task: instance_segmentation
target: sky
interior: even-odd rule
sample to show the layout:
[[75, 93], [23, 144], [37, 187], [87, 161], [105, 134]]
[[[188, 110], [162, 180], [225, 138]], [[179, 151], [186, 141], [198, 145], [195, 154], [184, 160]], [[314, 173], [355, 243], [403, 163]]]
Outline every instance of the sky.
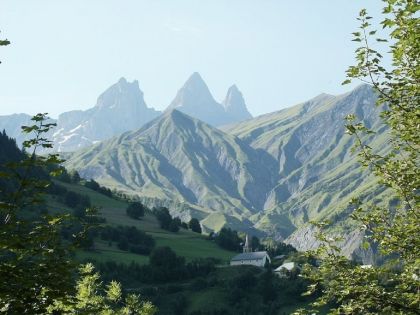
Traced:
[[373, 17], [379, 17], [383, 2], [375, 0], [161, 0], [0, 0], [0, 39], [8, 38], [13, 44], [0, 49], [0, 114], [49, 112], [52, 118], [63, 112], [76, 109], [87, 109], [94, 106], [98, 95], [122, 77], [132, 80], [137, 79], [148, 106], [158, 109], [166, 108], [185, 81], [195, 71], [200, 73], [217, 101], [221, 101], [232, 84], [236, 84], [242, 92], [251, 114], [257, 115], [278, 110], [309, 99], [321, 93], [338, 94], [346, 92], [353, 86], [341, 86], [347, 67], [354, 63], [354, 50], [357, 46], [351, 40], [351, 34], [358, 26], [356, 18], [360, 9], [365, 7]]

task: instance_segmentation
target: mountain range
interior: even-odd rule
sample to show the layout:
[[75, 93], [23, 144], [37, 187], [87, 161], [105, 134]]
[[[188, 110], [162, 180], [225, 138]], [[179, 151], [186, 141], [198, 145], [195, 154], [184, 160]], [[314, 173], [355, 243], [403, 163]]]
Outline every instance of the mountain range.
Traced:
[[[158, 203], [172, 205], [173, 214], [184, 218], [197, 217], [206, 230], [217, 230], [226, 224], [234, 228], [270, 236], [289, 243], [302, 250], [317, 246], [314, 228], [308, 223], [312, 220], [328, 220], [332, 222], [331, 231], [345, 235], [342, 246], [348, 255], [357, 254], [368, 262], [371, 257], [358, 248], [363, 236], [350, 219], [352, 208], [348, 205], [351, 198], [357, 196], [383, 198], [383, 202], [388, 202], [385, 192], [375, 184], [375, 179], [362, 169], [357, 161], [357, 156], [352, 152], [353, 138], [345, 134], [345, 116], [354, 112], [366, 125], [378, 132], [375, 138], [363, 139], [379, 150], [387, 150], [386, 129], [379, 117], [380, 109], [375, 106], [376, 94], [369, 86], [363, 85], [346, 94], [337, 96], [322, 94], [306, 102], [275, 112], [252, 118], [237, 87], [232, 85], [223, 103], [216, 103], [200, 75], [195, 72], [178, 92], [174, 100], [162, 114], [147, 107], [136, 82], [130, 83], [122, 79], [101, 95], [95, 107], [87, 111], [77, 111], [60, 115], [53, 140], [59, 143], [73, 132], [84, 135], [70, 137], [73, 147], [85, 147], [67, 155], [66, 168], [77, 170], [85, 179], [93, 178], [103, 185], [130, 196], [137, 197], [152, 205]], [[150, 115], [127, 117], [134, 108]], [[116, 123], [105, 126], [111, 114]], [[9, 120], [8, 130], [18, 130]], [[18, 114], [14, 119], [22, 121], [25, 117]], [[128, 120], [122, 127], [116, 121]], [[63, 116], [67, 124], [60, 125]], [[114, 132], [120, 135], [112, 137]]]
[[357, 195], [367, 196], [380, 193], [375, 187], [373, 178], [363, 171], [352, 151], [353, 139], [345, 134], [344, 119], [347, 114], [354, 113], [367, 125], [380, 132], [374, 146], [385, 149], [385, 128], [379, 118], [379, 109], [375, 106], [376, 96], [370, 87], [363, 85], [351, 92], [338, 96], [322, 94], [311, 100], [284, 110], [268, 114], [225, 127], [216, 128], [175, 109], [168, 110], [162, 115], [139, 129], [100, 143], [72, 154], [65, 166], [78, 170], [84, 178], [93, 178], [102, 184], [127, 194], [147, 199], [168, 200], [180, 204], [187, 204], [191, 207], [176, 215], [198, 217], [205, 228], [217, 230], [226, 224], [244, 229], [254, 229], [290, 243], [300, 249], [308, 249], [317, 245], [312, 227], [308, 224], [310, 220], [328, 219], [333, 221], [335, 227], [348, 232], [343, 244], [348, 254], [356, 252], [362, 236], [353, 226], [349, 217], [351, 210], [348, 205], [351, 198]]
[[[162, 114], [163, 113], [147, 106], [144, 100], [143, 93], [140, 89], [138, 81], [128, 82], [124, 77], [101, 94], [98, 98], [95, 106], [87, 110], [74, 110], [60, 114], [57, 120], [52, 118], [50, 122], [58, 123], [55, 131], [47, 136], [53, 141], [55, 152], [71, 152], [128, 131], [140, 128], [148, 122]], [[178, 92], [175, 98], [168, 107], [167, 111], [175, 108], [215, 126], [238, 122], [252, 117], [247, 108], [241, 93], [235, 85], [230, 88], [224, 101], [221, 105], [215, 101], [206, 84], [198, 73], [193, 73], [183, 86]], [[0, 117], [0, 130], [5, 129], [8, 134], [16, 139], [19, 144], [26, 139], [21, 133], [20, 126], [29, 124], [31, 116], [26, 114], [14, 114]]]

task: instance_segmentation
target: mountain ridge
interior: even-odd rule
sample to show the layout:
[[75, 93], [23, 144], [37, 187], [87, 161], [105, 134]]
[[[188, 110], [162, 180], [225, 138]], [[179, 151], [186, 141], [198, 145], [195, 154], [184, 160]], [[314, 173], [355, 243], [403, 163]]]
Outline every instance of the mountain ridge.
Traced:
[[[200, 215], [201, 222], [209, 228], [221, 225], [226, 218], [242, 221], [280, 240], [289, 240], [296, 248], [301, 248], [305, 238], [304, 228], [310, 220], [336, 218], [336, 222], [348, 222], [348, 200], [357, 192], [370, 192], [372, 179], [363, 172], [350, 150], [353, 144], [352, 138], [345, 135], [344, 118], [347, 114], [357, 113], [365, 123], [383, 131], [379, 116], [379, 109], [375, 106], [376, 96], [369, 86], [361, 86], [350, 92], [337, 96], [322, 94], [308, 101], [277, 112], [257, 117], [220, 130], [176, 110], [167, 110], [164, 115], [150, 122], [137, 131], [125, 133], [121, 138], [103, 143], [112, 153], [102, 149], [91, 149], [97, 153], [90, 156], [89, 149], [70, 158], [68, 167], [81, 170], [82, 175], [92, 176], [102, 184], [146, 197], [171, 199], [200, 207], [203, 211]], [[357, 239], [355, 235], [353, 240], [348, 241], [348, 251], [355, 251]], [[118, 159], [112, 162], [101, 160], [99, 156], [110, 156]], [[129, 169], [130, 177], [120, 173], [121, 169]], [[378, 145], [383, 146], [386, 141], [380, 137]], [[143, 178], [143, 182], [133, 180], [133, 176]], [[130, 169], [130, 165], [135, 165], [135, 169]]]
[[[121, 190], [126, 192], [133, 188], [142, 190], [141, 194], [156, 197], [156, 190], [159, 197], [176, 199], [173, 190], [181, 196], [177, 201], [185, 201], [214, 209], [218, 209], [229, 215], [238, 215], [235, 209], [241, 207], [251, 214], [252, 210], [260, 206], [257, 201], [267, 192], [261, 191], [262, 180], [269, 176], [270, 171], [252, 168], [262, 156], [242, 143], [237, 137], [230, 136], [211, 126], [176, 110], [170, 110], [136, 131], [125, 133], [121, 136], [94, 146], [91, 150], [96, 151], [95, 156], [86, 158], [87, 153], [83, 151], [71, 157], [68, 166], [77, 169], [83, 177], [92, 177], [104, 184], [108, 181], [121, 177], [119, 173], [129, 168], [129, 180], [124, 175], [125, 180], [116, 187]], [[91, 165], [90, 160], [98, 159], [104, 162], [102, 156], [110, 156], [119, 160], [111, 163], [116, 167], [110, 172], [103, 168], [98, 169], [98, 165]], [[131, 164], [136, 165], [136, 169], [131, 168], [126, 159], [118, 157], [120, 147], [128, 147], [128, 151], [120, 154], [127, 154]], [[229, 198], [217, 198], [225, 191], [229, 191]], [[149, 169], [151, 165], [157, 167], [158, 171]], [[111, 149], [105, 152], [104, 148]]]
[[[70, 154], [66, 166], [80, 171], [83, 177], [96, 179], [103, 185], [140, 198], [154, 204], [176, 204], [175, 214], [187, 219], [194, 216], [200, 219], [206, 230], [218, 229], [225, 224], [240, 229], [260, 231], [276, 239], [287, 241], [297, 248], [304, 250], [316, 245], [314, 231], [308, 227], [308, 221], [332, 219], [334, 229], [346, 230], [345, 248], [348, 254], [359, 251], [358, 244], [361, 236], [353, 233], [348, 203], [352, 196], [361, 195], [367, 198], [380, 195], [387, 202], [383, 189], [374, 188], [375, 179], [363, 171], [351, 150], [354, 140], [345, 134], [344, 119], [347, 114], [355, 113], [368, 126], [378, 131], [375, 141], [369, 138], [363, 139], [379, 151], [387, 149], [386, 130], [379, 117], [380, 109], [375, 106], [377, 96], [371, 87], [362, 85], [347, 93], [337, 96], [321, 94], [307, 101], [291, 107], [233, 124], [216, 127], [175, 109], [169, 109], [134, 130], [128, 131]], [[130, 83], [122, 79], [104, 93], [106, 99], [90, 110], [110, 110], [124, 105], [124, 101], [136, 94], [137, 107], [146, 107], [137, 82]], [[205, 100], [215, 101], [199, 74], [193, 74], [192, 85], [198, 85], [187, 98], [193, 109], [199, 102], [194, 102], [194, 93], [204, 93]], [[235, 87], [231, 87], [223, 103], [246, 108], [240, 91]], [[74, 124], [66, 132], [78, 132], [78, 126]], [[25, 121], [29, 116], [15, 115], [16, 120]], [[78, 119], [80, 111], [69, 113]], [[190, 81], [184, 88], [188, 90], [191, 85]], [[230, 107], [217, 103], [222, 108]], [[134, 102], [126, 102], [129, 107]]]
[[94, 107], [84, 111], [72, 111], [60, 114], [57, 121], [58, 131], [53, 136], [53, 141], [57, 144], [56, 151], [72, 151], [90, 145], [118, 134], [139, 127], [159, 115], [157, 111], [148, 107], [144, 101], [143, 94], [136, 80], [130, 83], [124, 78], [121, 78], [118, 82], [112, 85], [99, 96]]
[[[100, 94], [94, 106], [85, 110], [74, 110], [61, 113], [57, 119], [50, 119], [50, 123], [57, 123], [57, 129], [47, 135], [53, 142], [55, 152], [67, 152], [74, 151], [131, 130], [137, 129], [163, 113], [147, 106], [144, 100], [144, 95], [140, 88], [137, 80], [129, 82], [123, 77]], [[192, 116], [214, 125], [219, 125], [232, 122], [236, 122], [250, 117], [244, 99], [240, 100], [240, 104], [233, 104], [234, 110], [225, 110], [224, 106], [216, 102], [199, 73], [195, 72], [189, 78], [167, 109], [168, 111], [173, 107], [180, 107], [179, 109], [189, 112]], [[21, 134], [20, 126], [29, 124], [31, 116], [26, 114], [13, 114], [11, 115], [0, 116], [0, 129], [5, 129], [9, 135], [17, 139], [18, 145], [28, 138]]]

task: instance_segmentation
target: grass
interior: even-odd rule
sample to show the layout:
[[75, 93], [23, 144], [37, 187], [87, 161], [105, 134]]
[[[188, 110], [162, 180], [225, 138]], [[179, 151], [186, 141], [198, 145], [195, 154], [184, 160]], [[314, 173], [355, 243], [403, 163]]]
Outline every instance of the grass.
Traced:
[[95, 241], [95, 251], [77, 251], [76, 257], [81, 260], [94, 260], [99, 262], [114, 261], [120, 263], [128, 264], [132, 262], [135, 262], [142, 265], [144, 264], [148, 264], [149, 260], [149, 257], [119, 250], [115, 245], [109, 247], [106, 242], [102, 241]]
[[150, 233], [155, 239], [158, 246], [169, 246], [179, 255], [185, 257], [189, 260], [196, 258], [211, 257], [220, 259], [224, 262], [228, 262], [236, 253], [222, 249], [212, 241], [205, 240], [204, 237], [199, 234], [180, 230], [178, 233]]
[[[212, 241], [206, 240], [205, 236], [188, 230], [181, 229], [176, 233], [171, 232], [161, 229], [157, 220], [154, 215], [147, 212], [142, 220], [134, 220], [126, 215], [126, 209], [128, 205], [127, 201], [113, 199], [92, 190], [81, 185], [58, 182], [56, 183], [63, 186], [68, 190], [89, 196], [92, 205], [100, 207], [100, 213], [102, 217], [106, 218], [107, 224], [115, 226], [123, 225], [128, 226], [134, 226], [152, 236], [156, 242], [156, 246], [168, 246], [179, 255], [185, 257], [187, 261], [199, 258], [213, 257], [221, 260], [227, 263], [236, 253], [222, 249]], [[96, 241], [95, 243], [96, 251], [92, 252], [81, 251], [77, 253], [77, 257], [83, 260], [90, 258], [99, 261], [103, 261], [112, 260], [117, 262], [126, 263], [134, 261], [140, 264], [148, 264], [148, 257], [122, 251], [115, 247], [109, 247], [106, 242]], [[46, 199], [50, 211], [71, 212], [73, 211], [54, 198], [50, 196]]]
[[197, 292], [191, 292], [188, 296], [188, 313], [205, 310], [209, 312], [218, 310], [219, 306], [228, 307], [229, 303], [226, 297], [226, 293], [218, 287], [213, 288], [209, 288], [205, 290]]

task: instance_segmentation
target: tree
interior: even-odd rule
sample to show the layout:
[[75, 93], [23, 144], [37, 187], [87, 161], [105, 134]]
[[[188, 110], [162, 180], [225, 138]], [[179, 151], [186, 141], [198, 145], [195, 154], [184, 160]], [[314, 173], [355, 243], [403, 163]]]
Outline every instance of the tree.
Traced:
[[[141, 302], [139, 295], [131, 294], [124, 299], [122, 295], [122, 290], [121, 286], [118, 282], [112, 281], [104, 288], [100, 279], [100, 275], [95, 272], [92, 264], [87, 264], [80, 267], [79, 272], [80, 276], [77, 282], [75, 294], [66, 296], [65, 299], [54, 301], [54, 304], [48, 307], [48, 314], [66, 314], [70, 315], [83, 314], [108, 314], [123, 315], [127, 314], [150, 315], [156, 314], [157, 310], [150, 302]], [[101, 292], [105, 293], [103, 296]]]
[[[356, 78], [373, 86], [378, 94], [378, 106], [384, 108], [381, 116], [389, 128], [390, 148], [386, 154], [379, 155], [363, 141], [369, 136], [374, 136], [374, 132], [358, 121], [355, 115], [348, 115], [347, 133], [354, 137], [356, 144], [355, 149], [363, 166], [373, 172], [380, 180], [379, 184], [388, 188], [388, 194], [398, 201], [397, 206], [381, 206], [358, 199], [353, 200], [354, 212], [351, 217], [358, 222], [365, 235], [364, 248], [374, 245], [380, 254], [386, 257], [386, 264], [379, 266], [361, 266], [343, 257], [336, 243], [339, 239], [329, 237], [324, 231], [325, 223], [318, 223], [320, 230], [319, 239], [323, 244], [315, 252], [321, 263], [318, 268], [305, 267], [305, 276], [312, 281], [307, 294], [318, 292], [319, 296], [313, 306], [318, 307], [333, 302], [332, 314], [418, 314], [420, 309], [419, 289], [420, 265], [420, 220], [419, 201], [420, 173], [419, 169], [420, 135], [418, 128], [420, 121], [420, 72], [419, 63], [420, 41], [420, 25], [418, 17], [419, 3], [414, 0], [387, 0], [383, 11], [384, 17], [381, 23], [385, 29], [389, 30], [389, 40], [376, 38], [377, 43], [386, 43], [392, 58], [392, 69], [387, 69], [383, 65], [382, 56], [371, 44], [372, 37], [376, 36], [371, 24], [371, 18], [363, 8], [358, 19], [361, 25], [359, 31], [353, 33], [354, 41], [363, 44], [356, 51], [357, 64], [348, 68], [345, 84]], [[316, 310], [301, 311], [300, 314], [313, 312]]]
[[166, 247], [159, 247], [153, 250], [150, 256], [150, 264], [154, 267], [156, 267], [168, 269], [172, 268], [172, 266], [178, 265], [180, 261], [181, 258], [177, 256], [175, 252], [169, 247], [165, 246]]
[[177, 220], [172, 220], [169, 225], [168, 230], [171, 232], [175, 232], [175, 233], [179, 231], [180, 227], [180, 224], [178, 224]]
[[139, 220], [140, 218], [144, 216], [145, 210], [145, 208], [142, 203], [138, 202], [132, 202], [134, 203], [130, 203], [126, 210], [127, 215], [132, 218], [135, 219]]
[[117, 246], [120, 250], [127, 251], [128, 251], [129, 247], [129, 243], [127, 238], [123, 235], [124, 236], [121, 236], [119, 241], [117, 245]]
[[251, 241], [251, 249], [254, 251], [259, 251], [261, 248], [261, 246], [259, 238], [255, 236], [252, 236]]
[[[64, 241], [61, 236], [68, 222], [75, 219], [68, 214], [60, 215], [49, 215], [44, 212], [43, 194], [50, 185], [50, 176], [57, 175], [62, 169], [58, 167], [51, 167], [61, 162], [57, 155], [37, 156], [37, 149], [41, 147], [48, 149], [53, 148], [51, 142], [43, 137], [55, 124], [47, 123], [47, 114], [38, 114], [32, 118], [34, 125], [21, 127], [25, 133], [35, 133], [34, 138], [24, 141], [22, 154], [4, 166], [0, 165], [0, 191], [0, 275], [0, 311], [9, 314], [45, 314], [54, 306], [65, 306], [65, 314], [76, 314], [77, 305], [72, 302], [73, 291], [81, 289], [84, 280], [88, 281], [90, 276], [80, 279], [75, 289], [74, 274], [77, 264], [73, 259], [72, 253], [76, 246], [81, 246], [85, 237], [92, 229], [97, 209], [87, 209], [83, 221], [79, 222], [82, 227], [72, 238]], [[92, 286], [88, 286], [76, 297], [85, 300], [86, 294], [97, 292], [88, 290]], [[94, 312], [90, 314], [111, 314], [106, 306], [101, 304], [100, 312]], [[140, 305], [138, 298], [129, 295], [130, 305]], [[4, 188], [2, 184], [5, 180], [14, 185]], [[136, 314], [153, 314], [153, 312], [138, 313]], [[31, 154], [24, 153], [32, 148]], [[52, 169], [51, 174], [46, 173], [48, 169]], [[111, 291], [116, 293], [115, 288]]]
[[258, 290], [261, 294], [263, 298], [264, 303], [266, 304], [271, 302], [276, 299], [277, 291], [274, 282], [274, 277], [276, 277], [273, 272], [272, 269], [268, 269], [261, 275], [260, 280], [258, 286]]
[[[39, 114], [31, 118], [35, 125], [22, 127], [25, 133], [35, 132], [35, 138], [23, 142], [23, 147], [27, 150], [32, 149], [32, 154], [24, 155], [23, 159], [9, 163], [0, 176], [9, 181], [16, 182], [15, 188], [1, 196], [0, 205], [0, 279], [0, 309], [10, 313], [42, 313], [45, 309], [54, 299], [62, 297], [71, 290], [72, 262], [69, 258], [71, 246], [64, 244], [61, 240], [60, 229], [69, 216], [42, 214], [42, 194], [48, 186], [49, 182], [43, 179], [46, 175], [38, 176], [44, 166], [60, 162], [57, 155], [51, 155], [39, 158], [36, 154], [38, 147], [51, 148], [51, 143], [41, 136], [56, 124], [46, 123], [46, 114]], [[25, 217], [24, 213], [31, 213], [32, 220]]]
[[79, 204], [80, 200], [80, 195], [72, 191], [68, 191], [65, 195], [64, 199], [64, 203], [68, 206], [72, 208], [74, 208]]
[[241, 242], [244, 242], [239, 237], [237, 231], [232, 230], [229, 228], [222, 228], [214, 238], [215, 242], [221, 247], [225, 249], [235, 251], [239, 251], [241, 248]]
[[189, 227], [193, 232], [200, 233], [201, 235], [202, 231], [201, 226], [199, 220], [195, 218], [191, 218], [191, 220], [189, 222]]
[[[10, 41], [6, 39], [5, 40], [1, 40], [0, 38], [0, 46], [5, 46], [10, 45]], [[1, 64], [1, 60], [0, 62]]]
[[73, 171], [69, 174], [71, 178], [71, 182], [75, 183], [79, 183], [81, 180], [79, 173], [77, 171]]
[[90, 189], [97, 191], [100, 189], [100, 185], [93, 179], [90, 180], [85, 183], [85, 186], [89, 188]]
[[161, 228], [172, 232], [178, 232], [181, 224], [181, 222], [178, 218], [178, 220], [172, 218], [169, 211], [170, 210], [165, 207], [160, 207], [156, 209], [154, 209], [154, 211], [155, 215], [158, 220], [160, 224]]
[[152, 252], [150, 256], [149, 263], [152, 269], [153, 273], [153, 278], [157, 281], [168, 281], [173, 280], [184, 279], [187, 275], [184, 257], [177, 256], [175, 252], [169, 247], [165, 246], [166, 247], [161, 247], [155, 248]]

